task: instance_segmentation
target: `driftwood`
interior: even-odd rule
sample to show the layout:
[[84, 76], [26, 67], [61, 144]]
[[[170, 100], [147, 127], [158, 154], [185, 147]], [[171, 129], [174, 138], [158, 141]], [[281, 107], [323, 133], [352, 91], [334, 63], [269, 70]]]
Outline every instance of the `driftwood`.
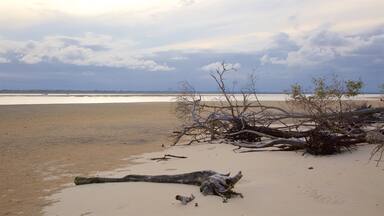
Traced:
[[[246, 88], [228, 90], [224, 76], [233, 70], [228, 64], [222, 63], [222, 65], [210, 74], [216, 83], [220, 93], [220, 100], [213, 102], [207, 102], [203, 100], [203, 96], [198, 93], [186, 82], [183, 87], [183, 93], [177, 98], [176, 113], [184, 122], [173, 134], [174, 140], [173, 145], [185, 143], [188, 145], [197, 142], [211, 142], [224, 141], [240, 148], [260, 149], [286, 151], [301, 150], [305, 153], [316, 155], [325, 155], [339, 153], [346, 150], [350, 151], [356, 148], [356, 144], [370, 142], [370, 131], [384, 135], [384, 107], [374, 107], [364, 104], [357, 104], [350, 98], [359, 94], [359, 91], [363, 85], [361, 81], [346, 81], [342, 82], [335, 79], [328, 83], [323, 79], [314, 79], [314, 87], [311, 95], [305, 94], [299, 85], [293, 85], [285, 107], [278, 107], [262, 104], [258, 99], [254, 78], [250, 77], [250, 86]], [[383, 154], [384, 148], [384, 140], [380, 139], [374, 143], [377, 147], [372, 154]]]
[[232, 177], [228, 174], [221, 174], [214, 171], [207, 170], [205, 171], [199, 171], [188, 173], [172, 175], [128, 175], [124, 177], [120, 178], [91, 177], [76, 177], [73, 182], [77, 185], [99, 183], [122, 182], [143, 182], [166, 183], [175, 183], [180, 184], [195, 185], [200, 187], [200, 192], [204, 195], [216, 195], [222, 197], [224, 202], [233, 197], [239, 195], [242, 199], [243, 195], [240, 193], [233, 191], [235, 185], [243, 176], [241, 172]]

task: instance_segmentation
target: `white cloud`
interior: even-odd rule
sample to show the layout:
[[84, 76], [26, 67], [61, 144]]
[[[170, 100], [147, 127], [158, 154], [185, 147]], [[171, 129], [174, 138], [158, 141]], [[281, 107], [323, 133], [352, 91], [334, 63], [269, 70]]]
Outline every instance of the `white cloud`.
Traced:
[[89, 66], [99, 66], [123, 68], [153, 71], [168, 71], [174, 69], [164, 64], [159, 64], [154, 61], [141, 56], [139, 51], [135, 50], [131, 41], [113, 40], [111, 37], [103, 35], [97, 35], [88, 33], [81, 37], [55, 36], [50, 36], [38, 41], [17, 42], [12, 41], [13, 46], [7, 45], [6, 47], [4, 44], [10, 41], [0, 41], [0, 51], [5, 55], [11, 55], [19, 61], [28, 64], [36, 64], [42, 62], [58, 62], [66, 64]]
[[[220, 69], [222, 66], [222, 62], [215, 62], [208, 64], [201, 67], [201, 70], [211, 72], [217, 70], [215, 69]], [[225, 67], [228, 69], [233, 70], [231, 69], [237, 70], [241, 68], [241, 64], [239, 63], [225, 63]]]

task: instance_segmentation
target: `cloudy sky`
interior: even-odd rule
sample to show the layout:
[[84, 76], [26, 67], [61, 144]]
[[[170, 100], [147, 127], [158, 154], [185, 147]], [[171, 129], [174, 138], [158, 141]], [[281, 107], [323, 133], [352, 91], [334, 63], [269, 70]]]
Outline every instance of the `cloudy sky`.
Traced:
[[254, 73], [257, 78], [257, 83], [259, 91], [280, 91], [288, 89], [290, 84], [295, 83], [308, 84], [312, 77], [327, 77], [335, 74], [342, 79], [361, 79], [366, 83], [365, 91], [378, 91], [378, 85], [384, 82], [384, 0], [201, 0], [0, 0], [0, 89], [49, 89], [158, 91], [177, 90], [180, 81], [187, 80], [199, 90], [217, 90], [208, 74], [223, 60], [238, 70], [228, 75], [228, 82], [236, 80], [240, 83], [245, 83], [249, 74]]

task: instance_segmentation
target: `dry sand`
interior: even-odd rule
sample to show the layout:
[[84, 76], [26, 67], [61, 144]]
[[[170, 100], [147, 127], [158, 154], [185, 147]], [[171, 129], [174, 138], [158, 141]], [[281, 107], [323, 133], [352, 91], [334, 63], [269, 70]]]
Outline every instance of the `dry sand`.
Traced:
[[172, 111], [172, 103], [142, 103], [140, 104], [103, 104], [81, 105], [32, 105], [0, 106], [0, 215], [41, 215], [40, 211], [47, 203], [43, 198], [56, 190], [73, 181], [73, 177], [80, 174], [84, 175], [91, 172], [115, 169], [126, 164], [125, 158], [133, 154], [153, 151], [161, 149], [161, 144], [169, 142], [167, 137], [177, 122]]
[[[363, 146], [355, 152], [332, 156], [323, 157], [303, 156], [299, 153], [291, 152], [264, 152], [239, 154], [232, 151], [234, 147], [229, 145], [221, 144], [207, 144], [184, 147], [173, 147], [162, 152], [148, 153], [138, 156], [136, 161], [142, 163], [108, 173], [97, 173], [102, 176], [123, 176], [127, 174], [173, 174], [208, 169], [219, 171], [224, 173], [230, 171], [234, 173], [242, 169], [244, 176], [234, 189], [244, 194], [244, 199], [238, 198], [230, 199], [228, 203], [222, 203], [221, 198], [214, 196], [204, 196], [200, 194], [198, 187], [185, 185], [150, 183], [116, 183], [72, 186], [50, 197], [54, 203], [44, 209], [45, 215], [147, 215], [171, 216], [182, 215], [267, 215], [318, 215], [337, 216], [341, 215], [356, 216], [366, 215], [375, 216], [383, 215], [384, 209], [384, 169], [376, 167], [374, 162], [368, 163], [369, 152], [373, 146]], [[187, 156], [189, 159], [174, 159], [162, 162], [153, 162], [149, 158], [161, 156], [166, 153]], [[174, 197], [178, 194], [188, 195], [193, 194], [197, 197], [190, 205], [182, 206]], [[193, 206], [196, 201], [199, 207]]]

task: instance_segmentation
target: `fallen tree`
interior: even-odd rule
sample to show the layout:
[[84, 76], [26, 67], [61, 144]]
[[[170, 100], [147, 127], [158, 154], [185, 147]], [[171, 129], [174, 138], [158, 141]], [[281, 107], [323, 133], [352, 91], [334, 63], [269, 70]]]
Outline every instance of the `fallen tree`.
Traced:
[[[281, 151], [301, 150], [312, 155], [326, 155], [354, 149], [358, 143], [375, 143], [378, 147], [374, 153], [383, 152], [383, 146], [379, 144], [384, 143], [383, 135], [384, 111], [384, 106], [373, 107], [369, 105], [356, 103], [350, 98], [358, 94], [363, 85], [361, 81], [348, 81], [342, 82], [335, 78], [328, 82], [324, 79], [314, 79], [314, 88], [311, 90], [312, 94], [305, 94], [300, 85], [293, 85], [287, 101], [287, 107], [272, 106], [261, 103], [258, 99], [254, 76], [250, 77], [248, 87], [238, 90], [228, 90], [225, 80], [225, 74], [236, 70], [223, 62], [220, 67], [210, 74], [216, 83], [221, 95], [217, 101], [213, 102], [204, 101], [204, 96], [197, 93], [191, 85], [184, 83], [183, 88], [183, 94], [177, 98], [176, 112], [179, 118], [183, 119], [183, 125], [173, 133], [174, 140], [173, 146], [181, 143], [190, 144], [197, 142], [210, 142], [221, 140], [242, 148], [283, 150]], [[379, 139], [369, 139], [368, 134], [376, 134]]]
[[[232, 177], [228, 174], [221, 174], [214, 171], [207, 170], [203, 171], [199, 171], [188, 173], [173, 175], [128, 175], [121, 178], [90, 177], [76, 177], [74, 181], [76, 185], [92, 184], [97, 183], [105, 183], [128, 182], [143, 182], [166, 183], [175, 183], [180, 184], [195, 185], [200, 187], [200, 192], [204, 195], [215, 195], [219, 196], [223, 198], [223, 202], [227, 202], [227, 200], [235, 196], [243, 197], [244, 196], [240, 193], [233, 191], [235, 185], [243, 176], [241, 172]], [[177, 199], [181, 199], [178, 194]]]

